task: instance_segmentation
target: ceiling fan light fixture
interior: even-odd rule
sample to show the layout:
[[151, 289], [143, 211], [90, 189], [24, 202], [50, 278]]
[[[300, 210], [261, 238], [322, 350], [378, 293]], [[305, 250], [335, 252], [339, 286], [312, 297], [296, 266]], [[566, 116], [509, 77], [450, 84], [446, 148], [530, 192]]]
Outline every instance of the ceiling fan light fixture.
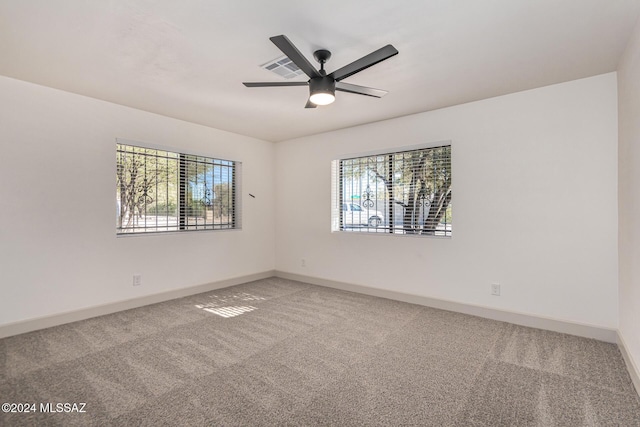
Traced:
[[311, 95], [309, 99], [313, 104], [322, 106], [331, 104], [335, 101], [335, 97], [334, 95], [330, 93], [319, 92]]
[[310, 89], [310, 96], [309, 101], [316, 105], [329, 105], [335, 101], [335, 81], [332, 77], [324, 76], [322, 77], [313, 78], [309, 81]]

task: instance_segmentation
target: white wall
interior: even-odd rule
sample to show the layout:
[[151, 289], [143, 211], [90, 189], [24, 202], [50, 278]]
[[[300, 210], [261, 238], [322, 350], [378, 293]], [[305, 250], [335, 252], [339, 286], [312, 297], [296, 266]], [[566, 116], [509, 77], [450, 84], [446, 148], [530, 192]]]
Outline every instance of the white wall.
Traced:
[[[274, 229], [274, 146], [270, 143], [3, 77], [0, 78], [0, 201], [0, 325], [232, 278], [273, 270], [275, 261], [273, 251]], [[241, 231], [207, 232], [117, 238], [115, 227], [115, 137], [161, 145], [243, 162], [243, 227]], [[143, 286], [132, 287], [133, 273], [142, 275]]]
[[[618, 284], [617, 233], [617, 98], [616, 73], [612, 73], [425, 113], [283, 142], [276, 145], [276, 224], [277, 271], [536, 315], [608, 328], [617, 328]], [[330, 161], [343, 155], [445, 140], [452, 140], [453, 196], [453, 237], [449, 239], [330, 232]], [[490, 282], [502, 284], [502, 297], [490, 296]], [[307, 266], [300, 266], [304, 256]]]
[[[273, 144], [7, 78], [0, 77], [0, 197], [0, 325], [270, 270], [280, 271], [612, 328], [618, 327], [617, 194], [617, 112], [616, 73], [599, 76], [444, 109], [285, 142]], [[115, 137], [174, 147], [243, 162], [243, 231], [115, 237]], [[454, 238], [446, 239], [330, 233], [330, 161], [343, 155], [445, 140], [452, 140], [454, 184]], [[632, 286], [623, 287], [634, 266], [628, 261], [621, 291], [621, 328], [638, 360], [638, 291], [637, 272]], [[630, 140], [637, 142], [638, 91], [636, 86], [626, 114]], [[637, 212], [628, 196], [620, 218], [638, 236]], [[638, 238], [621, 246], [626, 260], [636, 259]], [[638, 172], [620, 182], [638, 195]], [[489, 296], [489, 284], [495, 280], [503, 284], [501, 297]], [[638, 171], [637, 143], [628, 169]], [[132, 287], [132, 274], [143, 274], [143, 286]], [[621, 84], [638, 84], [622, 73]], [[638, 43], [632, 52], [637, 70]], [[299, 266], [304, 256], [308, 266]]]
[[639, 20], [618, 69], [619, 125], [619, 244], [620, 270], [620, 316], [619, 331], [624, 340], [631, 357], [635, 361], [636, 370], [640, 369], [640, 78], [640, 22]]

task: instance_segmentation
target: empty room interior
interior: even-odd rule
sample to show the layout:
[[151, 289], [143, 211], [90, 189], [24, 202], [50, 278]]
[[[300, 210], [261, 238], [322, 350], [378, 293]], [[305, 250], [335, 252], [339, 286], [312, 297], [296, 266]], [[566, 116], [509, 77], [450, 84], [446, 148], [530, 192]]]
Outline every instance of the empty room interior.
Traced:
[[640, 0], [441, 0], [272, 2], [172, 1], [1, 0], [0, 5], [0, 357], [0, 425], [255, 425], [640, 426]]

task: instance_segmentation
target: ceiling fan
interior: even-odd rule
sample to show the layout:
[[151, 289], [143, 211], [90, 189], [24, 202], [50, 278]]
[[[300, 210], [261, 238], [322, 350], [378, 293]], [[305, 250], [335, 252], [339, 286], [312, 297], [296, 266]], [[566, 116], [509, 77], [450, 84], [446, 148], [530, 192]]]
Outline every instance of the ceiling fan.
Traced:
[[307, 82], [243, 82], [246, 87], [310, 86], [310, 95], [305, 108], [315, 108], [319, 105], [327, 105], [335, 101], [335, 90], [379, 98], [387, 94], [387, 91], [342, 82], [342, 80], [391, 57], [399, 53], [391, 44], [383, 47], [329, 74], [325, 71], [324, 66], [331, 56], [331, 52], [323, 49], [314, 52], [314, 57], [320, 64], [320, 71], [312, 65], [286, 36], [280, 35], [269, 38], [292, 62], [310, 78]]

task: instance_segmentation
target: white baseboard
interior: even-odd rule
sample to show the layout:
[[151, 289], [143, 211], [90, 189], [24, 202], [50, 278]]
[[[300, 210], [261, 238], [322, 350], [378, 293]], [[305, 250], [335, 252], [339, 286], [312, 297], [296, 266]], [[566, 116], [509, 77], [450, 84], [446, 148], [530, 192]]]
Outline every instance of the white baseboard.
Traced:
[[[0, 338], [6, 337], [112, 313], [156, 303], [275, 276], [322, 286], [442, 309], [542, 329], [575, 335], [620, 344], [623, 340], [616, 330], [590, 325], [508, 311], [487, 307], [409, 294], [383, 289], [274, 270], [228, 279], [196, 286], [159, 293], [138, 298], [100, 305], [58, 314], [25, 320], [0, 326]], [[634, 368], [637, 376], [638, 369], [629, 361]], [[625, 348], [623, 354], [628, 359]]]
[[618, 330], [617, 337], [618, 341], [618, 346], [620, 350], [633, 383], [636, 391], [640, 397], [640, 370], [629, 352], [626, 344], [622, 334]]
[[530, 327], [595, 339], [611, 343], [617, 343], [617, 330], [585, 324], [521, 313], [497, 309], [489, 307], [468, 304], [452, 301], [420, 296], [394, 291], [335, 281], [331, 280], [280, 271], [276, 271], [276, 276], [279, 277], [342, 290], [411, 303], [445, 310], [457, 312]]
[[95, 306], [63, 313], [20, 321], [3, 325], [0, 325], [0, 338], [2, 338], [51, 327], [134, 308], [210, 291], [275, 276], [275, 270], [232, 278], [210, 283], [179, 289], [164, 292], [127, 300]]

